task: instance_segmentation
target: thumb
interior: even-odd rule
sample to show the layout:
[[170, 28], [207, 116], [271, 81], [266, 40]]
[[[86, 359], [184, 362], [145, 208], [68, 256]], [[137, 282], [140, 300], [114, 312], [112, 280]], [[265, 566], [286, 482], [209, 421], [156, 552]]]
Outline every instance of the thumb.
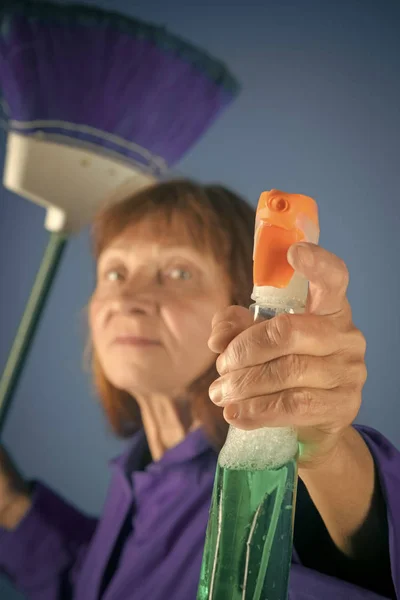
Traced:
[[244, 307], [235, 305], [224, 309], [218, 312], [213, 319], [212, 329], [208, 343], [210, 349], [214, 352], [218, 354], [222, 353], [236, 336], [249, 327], [254, 324], [254, 318], [251, 312]]
[[345, 308], [346, 304], [346, 294], [348, 285], [349, 277], [347, 268], [345, 264], [339, 257], [315, 244], [304, 242], [300, 242], [291, 246], [288, 252], [287, 258], [292, 267], [309, 281], [309, 291], [307, 303], [307, 312], [319, 315], [325, 315], [336, 314]]

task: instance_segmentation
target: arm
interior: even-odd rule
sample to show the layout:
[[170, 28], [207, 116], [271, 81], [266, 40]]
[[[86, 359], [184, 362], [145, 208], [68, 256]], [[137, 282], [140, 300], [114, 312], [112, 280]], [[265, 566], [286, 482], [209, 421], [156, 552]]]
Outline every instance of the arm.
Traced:
[[398, 551], [388, 543], [395, 532], [400, 535], [400, 518], [396, 520], [388, 519], [392, 503], [396, 501], [394, 489], [388, 487], [385, 476], [388, 466], [397, 474], [397, 494], [400, 495], [400, 454], [384, 438], [373, 432], [378, 444], [372, 442], [370, 430], [361, 428], [361, 433], [350, 426], [344, 433], [333, 457], [326, 463], [311, 469], [299, 469], [300, 480], [295, 532], [295, 546], [303, 565], [351, 582], [391, 598], [395, 597], [393, 582], [398, 585], [391, 573], [391, 562], [394, 567], [400, 562]]
[[18, 589], [24, 592], [30, 600], [69, 600], [73, 598], [73, 589], [75, 581], [96, 526], [96, 520], [86, 517], [42, 484], [37, 482], [30, 499], [22, 498], [10, 505], [2, 515], [0, 533], [0, 571], [11, 579]]
[[[210, 398], [224, 408], [224, 417], [231, 424], [244, 430], [262, 427], [293, 427], [297, 431], [300, 448], [298, 464], [301, 479], [296, 526], [295, 547], [305, 566], [358, 584], [365, 588], [378, 589], [390, 594], [392, 582], [400, 595], [400, 539], [399, 511], [394, 505], [400, 501], [400, 454], [382, 437], [364, 428], [360, 431], [369, 448], [349, 424], [354, 422], [362, 403], [362, 391], [367, 375], [365, 360], [366, 343], [363, 335], [354, 325], [347, 295], [349, 276], [346, 266], [339, 258], [320, 247], [309, 243], [301, 243], [291, 247], [288, 257], [292, 266], [310, 282], [305, 314], [283, 314], [266, 321], [254, 323], [242, 308], [231, 307], [215, 316], [209, 347], [220, 354], [216, 364], [220, 377], [210, 388]], [[392, 573], [389, 569], [389, 549]]]

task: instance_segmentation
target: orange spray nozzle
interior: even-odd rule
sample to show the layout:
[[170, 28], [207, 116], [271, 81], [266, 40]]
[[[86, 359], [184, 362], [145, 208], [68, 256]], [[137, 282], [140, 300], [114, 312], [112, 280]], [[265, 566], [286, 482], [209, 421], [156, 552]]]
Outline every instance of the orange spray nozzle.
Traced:
[[276, 190], [272, 190], [261, 193], [256, 213], [256, 219], [254, 249], [254, 267], [253, 274], [255, 286], [271, 286], [279, 288], [283, 288], [288, 285], [293, 275], [294, 271], [287, 259], [287, 251], [292, 244], [301, 241], [308, 241], [317, 243], [319, 232], [318, 210], [316, 202], [310, 197], [298, 194], [291, 194]]

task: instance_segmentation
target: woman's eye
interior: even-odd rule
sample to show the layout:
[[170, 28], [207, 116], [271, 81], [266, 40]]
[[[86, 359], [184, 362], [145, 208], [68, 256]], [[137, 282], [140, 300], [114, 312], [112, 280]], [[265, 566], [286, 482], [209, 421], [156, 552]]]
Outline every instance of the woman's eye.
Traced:
[[170, 270], [168, 274], [171, 279], [176, 280], [188, 280], [192, 278], [192, 275], [190, 271], [186, 269], [182, 268], [175, 268]]
[[124, 279], [124, 275], [121, 270], [117, 269], [110, 269], [105, 273], [105, 277], [107, 281], [120, 281]]

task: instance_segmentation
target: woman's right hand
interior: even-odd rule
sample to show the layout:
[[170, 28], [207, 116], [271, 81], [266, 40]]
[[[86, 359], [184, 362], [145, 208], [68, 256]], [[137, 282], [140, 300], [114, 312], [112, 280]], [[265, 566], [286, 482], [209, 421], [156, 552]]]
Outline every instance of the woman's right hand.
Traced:
[[31, 495], [28, 484], [26, 482], [18, 471], [11, 458], [2, 445], [0, 445], [0, 527], [10, 530], [15, 529], [22, 520], [30, 508], [31, 504]]

